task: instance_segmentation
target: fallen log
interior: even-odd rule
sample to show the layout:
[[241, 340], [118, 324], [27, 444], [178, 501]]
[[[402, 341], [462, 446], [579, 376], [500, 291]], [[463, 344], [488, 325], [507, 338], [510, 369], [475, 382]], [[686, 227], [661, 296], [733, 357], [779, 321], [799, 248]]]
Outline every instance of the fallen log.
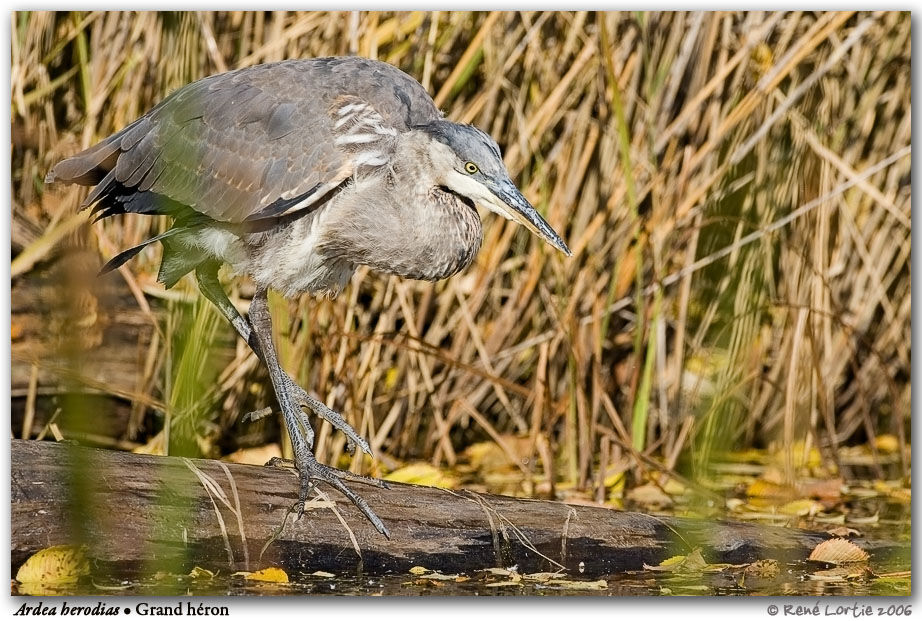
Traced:
[[[518, 566], [521, 572], [556, 570], [561, 566], [590, 577], [637, 569], [699, 546], [708, 562], [746, 563], [760, 559], [803, 560], [827, 534], [753, 524], [662, 517], [603, 508], [392, 483], [389, 490], [353, 484], [391, 530], [391, 540], [382, 537], [347, 500], [332, 490], [322, 490], [328, 500], [317, 500], [298, 521], [289, 511], [298, 496], [294, 470], [173, 457], [160, 457], [80, 447], [61, 443], [12, 440], [11, 560], [14, 569], [38, 549], [61, 544], [85, 543], [96, 564], [126, 572], [156, 562], [177, 563], [187, 571], [196, 565], [225, 571], [279, 565], [290, 573], [353, 570], [359, 565], [368, 574], [403, 572], [418, 565], [444, 572], [471, 572], [490, 567]], [[870, 542], [858, 542], [871, 553], [889, 551]]]

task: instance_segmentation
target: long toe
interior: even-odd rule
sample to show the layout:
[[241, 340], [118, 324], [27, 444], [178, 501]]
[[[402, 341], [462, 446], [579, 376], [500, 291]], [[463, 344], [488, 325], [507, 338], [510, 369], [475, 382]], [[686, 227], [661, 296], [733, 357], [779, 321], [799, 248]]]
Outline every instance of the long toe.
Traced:
[[289, 392], [299, 404], [303, 404], [318, 416], [327, 421], [336, 429], [342, 432], [348, 439], [350, 444], [357, 446], [368, 455], [372, 455], [371, 448], [366, 439], [359, 435], [351, 425], [346, 421], [342, 415], [312, 396], [288, 375]]
[[[311, 456], [300, 460], [299, 471], [302, 477], [302, 481], [307, 480], [312, 482], [321, 481], [336, 489], [344, 495], [360, 510], [379, 532], [389, 539], [389, 533], [387, 529], [365, 500], [345, 485], [344, 480], [359, 482], [384, 488], [388, 487], [383, 481], [330, 467], [320, 463]], [[301, 485], [301, 495], [305, 497], [311, 485]], [[303, 503], [307, 498], [303, 497], [298, 500]]]

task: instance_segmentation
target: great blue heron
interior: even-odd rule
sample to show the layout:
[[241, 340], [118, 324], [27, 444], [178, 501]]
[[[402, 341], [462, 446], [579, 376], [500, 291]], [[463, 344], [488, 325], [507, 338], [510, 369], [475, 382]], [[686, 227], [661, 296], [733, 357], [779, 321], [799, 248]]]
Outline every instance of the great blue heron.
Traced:
[[[471, 263], [483, 240], [478, 205], [522, 224], [569, 256], [569, 248], [511, 182], [495, 140], [476, 127], [446, 121], [419, 82], [387, 63], [353, 57], [281, 61], [213, 75], [178, 89], [139, 119], [94, 146], [55, 165], [45, 180], [96, 186], [84, 201], [102, 218], [123, 213], [166, 214], [175, 218], [171, 229], [113, 257], [102, 272], [117, 268], [155, 240], [164, 245], [159, 279], [167, 288], [194, 270], [201, 292], [217, 307], [266, 366], [290, 437], [300, 481], [299, 514], [314, 480], [325, 482], [345, 494], [386, 537], [388, 530], [363, 499], [345, 485], [343, 479], [384, 486], [382, 482], [320, 464], [312, 453], [314, 435], [302, 404], [346, 435], [351, 443], [371, 455], [369, 444], [337, 413], [299, 387], [279, 365], [272, 339], [266, 292], [271, 287], [290, 297], [303, 292], [334, 295], [341, 291], [359, 264], [410, 278], [433, 281], [453, 275]], [[252, 278], [257, 286], [246, 321], [230, 302], [216, 276], [221, 263]]]

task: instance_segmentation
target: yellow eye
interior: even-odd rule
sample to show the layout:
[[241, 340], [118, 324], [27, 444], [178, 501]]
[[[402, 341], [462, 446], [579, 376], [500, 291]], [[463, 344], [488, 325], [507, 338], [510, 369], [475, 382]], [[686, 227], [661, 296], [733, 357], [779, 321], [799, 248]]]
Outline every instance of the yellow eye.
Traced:
[[477, 165], [472, 162], [466, 162], [464, 166], [466, 172], [473, 175], [473, 174], [477, 173], [479, 169], [478, 169]]

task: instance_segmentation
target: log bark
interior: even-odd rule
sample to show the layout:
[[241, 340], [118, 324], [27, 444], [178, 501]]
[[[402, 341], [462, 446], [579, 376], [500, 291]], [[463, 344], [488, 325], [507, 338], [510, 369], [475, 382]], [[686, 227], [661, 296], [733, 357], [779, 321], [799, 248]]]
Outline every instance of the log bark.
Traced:
[[[469, 572], [491, 567], [517, 566], [520, 572], [555, 570], [558, 564], [588, 577], [644, 568], [699, 545], [708, 562], [747, 563], [758, 559], [803, 560], [827, 534], [753, 524], [662, 517], [595, 507], [391, 483], [390, 490], [352, 484], [391, 530], [391, 540], [382, 537], [344, 497], [329, 489], [322, 490], [331, 502], [322, 501], [297, 520], [287, 513], [297, 498], [296, 474], [290, 469], [240, 465], [209, 460], [151, 456], [79, 447], [58, 443], [12, 440], [11, 536], [13, 568], [39, 549], [54, 545], [84, 543], [95, 563], [125, 572], [156, 562], [174, 562], [187, 570], [197, 565], [214, 570], [235, 570], [278, 565], [291, 573], [353, 570], [359, 565], [368, 574], [403, 572], [417, 565], [444, 572]], [[887, 546], [865, 541], [859, 543], [873, 555], [893, 553]]]
[[[55, 394], [82, 386], [90, 389], [102, 386], [112, 388], [115, 393], [136, 391], [140, 384], [144, 358], [154, 330], [151, 319], [142, 312], [122, 279], [114, 275], [107, 278], [72, 278], [64, 272], [68, 263], [80, 264], [80, 260], [67, 258], [53, 262], [45, 269], [35, 271], [14, 280], [11, 285], [11, 326], [12, 330], [11, 391], [13, 396], [24, 396], [28, 390], [32, 364], [37, 365], [39, 394]], [[93, 359], [93, 365], [79, 364], [88, 359]], [[94, 262], [92, 269], [99, 270]]]

